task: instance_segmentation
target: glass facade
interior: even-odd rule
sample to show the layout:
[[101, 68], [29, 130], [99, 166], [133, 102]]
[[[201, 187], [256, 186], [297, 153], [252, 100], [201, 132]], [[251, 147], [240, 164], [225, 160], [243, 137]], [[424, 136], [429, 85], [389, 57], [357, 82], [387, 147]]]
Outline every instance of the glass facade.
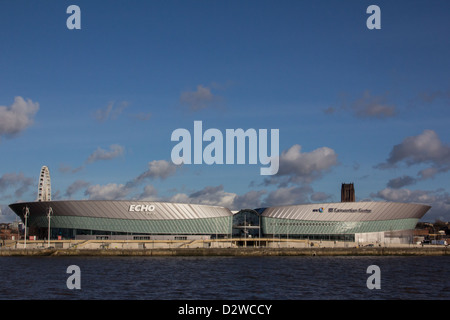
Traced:
[[414, 229], [418, 219], [413, 218], [409, 219], [384, 220], [364, 221], [310, 221], [304, 220], [282, 219], [263, 217], [262, 222], [262, 227], [266, 234], [277, 235], [275, 234], [280, 234], [288, 236], [301, 235], [325, 235], [348, 234], [388, 231]]
[[[414, 218], [386, 220], [360, 221], [322, 221], [276, 218], [261, 215], [263, 209], [256, 210], [244, 209], [233, 215], [202, 218], [178, 219], [125, 219], [78, 216], [52, 215], [50, 221], [51, 239], [73, 239], [80, 235], [175, 235], [179, 236], [188, 235], [207, 235], [213, 238], [257, 238], [302, 239], [340, 241], [355, 241], [355, 233], [390, 232], [398, 230], [410, 230], [414, 229], [418, 219]], [[28, 219], [28, 227], [38, 228], [38, 234], [41, 239], [48, 237], [48, 218], [44, 215], [31, 215]]]
[[[187, 219], [157, 220], [141, 220], [100, 218], [69, 216], [52, 216], [50, 221], [51, 237], [55, 239], [59, 236], [68, 239], [72, 239], [79, 235], [116, 235], [139, 234], [166, 234], [170, 235], [195, 234], [199, 234], [210, 235], [218, 238], [229, 237], [231, 230], [232, 216], [226, 217]], [[28, 221], [28, 226], [40, 229], [48, 229], [48, 219], [44, 216], [35, 216], [34, 218], [30, 217]], [[46, 237], [46, 233], [41, 230], [40, 234]]]
[[249, 209], [245, 209], [247, 210], [242, 210], [233, 216], [233, 225], [232, 234], [234, 238], [257, 238], [262, 236], [262, 230], [260, 229], [261, 219], [261, 215], [257, 211]]

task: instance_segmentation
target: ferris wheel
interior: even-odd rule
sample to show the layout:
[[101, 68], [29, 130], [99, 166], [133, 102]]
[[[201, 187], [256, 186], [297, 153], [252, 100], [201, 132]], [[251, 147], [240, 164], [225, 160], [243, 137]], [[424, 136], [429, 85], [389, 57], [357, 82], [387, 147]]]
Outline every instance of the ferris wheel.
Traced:
[[37, 201], [51, 201], [51, 186], [50, 175], [49, 170], [47, 166], [43, 166], [41, 169], [38, 188], [38, 197]]

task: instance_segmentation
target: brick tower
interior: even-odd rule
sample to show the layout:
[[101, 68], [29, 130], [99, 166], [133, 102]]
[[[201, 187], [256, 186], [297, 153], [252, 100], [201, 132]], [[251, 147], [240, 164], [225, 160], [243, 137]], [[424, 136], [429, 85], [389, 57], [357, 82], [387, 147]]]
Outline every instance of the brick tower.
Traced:
[[342, 185], [341, 192], [341, 202], [355, 202], [355, 192], [354, 185], [353, 183], [347, 184], [343, 183]]

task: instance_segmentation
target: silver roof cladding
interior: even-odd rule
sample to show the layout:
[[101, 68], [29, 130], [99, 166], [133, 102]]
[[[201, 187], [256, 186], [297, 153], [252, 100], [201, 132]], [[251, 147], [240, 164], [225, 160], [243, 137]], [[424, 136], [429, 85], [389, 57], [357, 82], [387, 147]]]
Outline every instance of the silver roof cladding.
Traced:
[[[116, 200], [71, 200], [67, 201], [42, 201], [10, 204], [11, 209], [19, 216], [23, 217], [23, 208], [28, 207], [31, 215], [46, 215], [48, 208], [52, 207], [53, 215], [64, 216], [97, 217], [119, 219], [148, 220], [196, 219], [233, 216], [233, 213], [227, 208], [218, 206], [163, 202]], [[379, 202], [341, 202], [337, 203], [307, 204], [298, 205], [270, 207], [262, 211], [262, 216], [283, 219], [326, 221], [362, 221], [385, 220], [412, 218], [420, 219], [431, 207], [426, 205], [409, 203]], [[149, 205], [154, 206], [154, 211], [130, 211], [131, 205]], [[319, 212], [320, 207], [324, 210]]]
[[[410, 203], [382, 202], [340, 202], [336, 203], [310, 204], [272, 207], [267, 208], [262, 212], [262, 216], [274, 218], [301, 220], [324, 221], [363, 221], [386, 220], [413, 218], [421, 219], [431, 207], [426, 205]], [[318, 210], [322, 208], [322, 213]]]
[[[46, 215], [50, 206], [54, 215], [63, 216], [96, 217], [119, 219], [144, 220], [160, 220], [189, 219], [210, 218], [232, 216], [232, 212], [228, 209], [223, 207], [206, 205], [158, 202], [119, 200], [71, 200], [67, 201], [47, 201], [14, 203], [9, 206], [17, 215], [22, 216], [23, 207], [28, 207], [31, 215]], [[154, 210], [150, 211], [130, 211], [131, 205], [145, 205], [154, 206]]]

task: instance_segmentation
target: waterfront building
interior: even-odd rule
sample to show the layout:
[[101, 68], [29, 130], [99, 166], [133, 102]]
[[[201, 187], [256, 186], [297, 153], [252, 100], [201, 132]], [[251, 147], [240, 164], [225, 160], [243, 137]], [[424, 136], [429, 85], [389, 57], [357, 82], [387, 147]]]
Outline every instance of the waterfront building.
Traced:
[[39, 197], [36, 201], [10, 204], [10, 208], [18, 215], [29, 229], [29, 235], [33, 234], [42, 239], [50, 235], [50, 239], [112, 239], [149, 240], [155, 239], [174, 240], [236, 238], [266, 238], [369, 242], [411, 243], [413, 239], [413, 230], [418, 222], [431, 207], [423, 204], [385, 202], [354, 202], [354, 188], [352, 183], [350, 188], [342, 186], [343, 202], [306, 204], [250, 209], [243, 209], [234, 213], [226, 207], [193, 204], [150, 201], [116, 200], [73, 200], [51, 201], [50, 182], [48, 167], [42, 168], [39, 185]]

